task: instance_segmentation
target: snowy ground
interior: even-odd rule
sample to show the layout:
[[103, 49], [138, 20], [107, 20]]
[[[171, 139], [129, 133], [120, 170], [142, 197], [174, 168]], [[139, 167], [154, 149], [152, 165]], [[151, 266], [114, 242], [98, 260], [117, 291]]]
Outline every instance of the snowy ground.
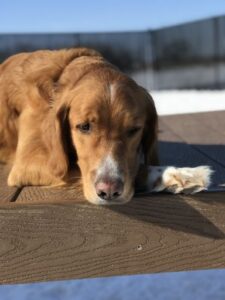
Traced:
[[194, 299], [203, 300], [225, 300], [225, 270], [212, 270], [210, 271], [184, 272], [176, 273], [169, 273], [150, 275], [116, 277], [100, 279], [93, 279], [75, 280], [44, 283], [39, 283], [22, 285], [6, 286], [0, 286], [0, 300], [56, 300], [152, 300], [190, 300]]
[[178, 91], [174, 90], [168, 91], [156, 91], [150, 92], [155, 102], [156, 107], [159, 115], [169, 115], [176, 114], [193, 113], [214, 111], [225, 110], [225, 90], [221, 91], [210, 91], [182, 90]]
[[[0, 300], [31, 300], [70, 300], [74, 299], [81, 300], [121, 300], [147, 300], [151, 299], [158, 300], [183, 300], [196, 299], [200, 300], [204, 299], [225, 300], [225, 270], [212, 270], [210, 271], [187, 272], [160, 274], [154, 275], [128, 276], [108, 278], [78, 280], [64, 281], [48, 283], [17, 285], [0, 286]], [[225, 110], [225, 91], [168, 91], [156, 92], [151, 93], [155, 101], [158, 112], [161, 115], [202, 112], [221, 110]]]

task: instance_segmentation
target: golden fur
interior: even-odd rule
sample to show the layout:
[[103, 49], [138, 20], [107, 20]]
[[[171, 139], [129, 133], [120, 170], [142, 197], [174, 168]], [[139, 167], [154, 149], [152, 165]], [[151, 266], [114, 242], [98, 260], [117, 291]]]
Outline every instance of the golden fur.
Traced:
[[[124, 191], [119, 200], [120, 203], [129, 201], [133, 195], [135, 180], [144, 183], [148, 164], [157, 164], [157, 155], [155, 147], [157, 127], [157, 116], [153, 100], [145, 90], [107, 61], [96, 51], [84, 48], [76, 48], [74, 49], [52, 51], [46, 50], [14, 55], [0, 65], [0, 161], [13, 165], [7, 181], [10, 186], [40, 185], [53, 185], [68, 181], [68, 170], [78, 163], [82, 176], [84, 194], [88, 201], [95, 203], [101, 203], [96, 193], [94, 185], [98, 170], [101, 166], [104, 158], [109, 154], [118, 165], [124, 180]], [[91, 126], [91, 131], [86, 132], [82, 131], [85, 126]], [[144, 159], [142, 163], [140, 159], [142, 155]]]

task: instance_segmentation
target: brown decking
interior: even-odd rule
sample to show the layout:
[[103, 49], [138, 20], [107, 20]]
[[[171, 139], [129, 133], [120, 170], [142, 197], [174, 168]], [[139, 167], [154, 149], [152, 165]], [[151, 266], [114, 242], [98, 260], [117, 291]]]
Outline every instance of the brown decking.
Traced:
[[225, 181], [225, 112], [212, 112], [197, 114], [160, 117], [160, 138], [159, 147], [162, 165], [186, 166], [211, 165], [215, 171], [213, 178], [213, 184], [210, 192], [187, 196], [183, 195], [154, 194], [142, 196], [138, 195], [128, 204], [123, 206], [103, 207], [97, 207], [84, 201], [81, 188], [67, 189], [27, 187], [22, 189], [11, 188], [7, 187], [6, 182], [7, 171], [1, 165], [0, 174], [0, 282], [9, 283], [105, 276], [157, 272], [200, 269], [225, 268], [225, 192], [222, 191], [225, 187], [221, 186]]

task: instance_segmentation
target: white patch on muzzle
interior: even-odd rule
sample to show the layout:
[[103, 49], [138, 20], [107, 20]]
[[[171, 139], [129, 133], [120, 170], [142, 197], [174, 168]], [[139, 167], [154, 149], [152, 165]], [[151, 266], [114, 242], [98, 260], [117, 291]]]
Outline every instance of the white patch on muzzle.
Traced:
[[117, 178], [121, 179], [122, 175], [119, 169], [118, 163], [116, 161], [112, 156], [111, 154], [108, 154], [102, 162], [100, 166], [97, 171], [96, 178], [103, 178], [105, 177], [114, 179]]

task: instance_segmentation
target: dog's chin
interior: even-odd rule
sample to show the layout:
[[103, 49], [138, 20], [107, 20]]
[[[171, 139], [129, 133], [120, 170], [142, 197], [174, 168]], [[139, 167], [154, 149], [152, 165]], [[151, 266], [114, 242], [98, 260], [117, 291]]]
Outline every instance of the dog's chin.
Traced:
[[123, 194], [119, 197], [113, 200], [105, 200], [97, 196], [97, 194], [91, 195], [85, 195], [85, 197], [87, 200], [89, 202], [96, 205], [108, 205], [106, 206], [113, 205], [121, 205], [126, 203], [130, 201], [132, 198], [134, 194], [134, 190], [132, 189], [129, 193]]

